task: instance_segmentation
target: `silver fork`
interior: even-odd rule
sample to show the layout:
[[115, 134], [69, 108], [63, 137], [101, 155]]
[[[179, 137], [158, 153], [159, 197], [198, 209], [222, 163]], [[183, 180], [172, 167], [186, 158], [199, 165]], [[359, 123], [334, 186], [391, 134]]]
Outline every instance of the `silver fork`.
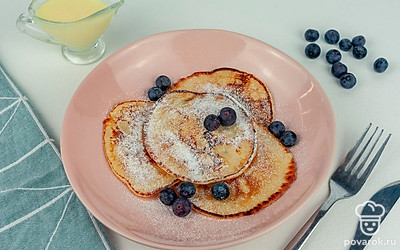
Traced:
[[[301, 249], [323, 217], [336, 201], [353, 196], [360, 190], [373, 169], [387, 144], [391, 134], [388, 135], [375, 155], [363, 172], [364, 166], [381, 137], [383, 133], [383, 129], [378, 133], [377, 137], [368, 151], [366, 151], [368, 146], [378, 131], [378, 127], [376, 127], [373, 133], [365, 143], [361, 150], [351, 163], [351, 161], [357, 150], [359, 148], [371, 127], [373, 125], [370, 123], [360, 138], [353, 147], [347, 154], [342, 162], [332, 176], [329, 182], [330, 186], [330, 194], [326, 201], [322, 205], [310, 218], [285, 248], [285, 250], [292, 249]], [[359, 165], [358, 163], [362, 156], [366, 155]]]

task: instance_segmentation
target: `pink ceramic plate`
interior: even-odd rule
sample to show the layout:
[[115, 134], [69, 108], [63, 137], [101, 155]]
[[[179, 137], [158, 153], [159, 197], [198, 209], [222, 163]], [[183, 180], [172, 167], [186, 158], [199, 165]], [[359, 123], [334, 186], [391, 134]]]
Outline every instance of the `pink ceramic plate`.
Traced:
[[[330, 168], [335, 144], [335, 123], [332, 108], [326, 95], [314, 77], [300, 65], [284, 53], [260, 41], [240, 34], [217, 30], [182, 30], [154, 35], [133, 43], [122, 49], [103, 61], [84, 80], [74, 95], [66, 113], [62, 132], [61, 145], [62, 157], [67, 175], [77, 195], [90, 212], [109, 228], [132, 240], [158, 248], [178, 248], [182, 247], [205, 248], [223, 247], [246, 241], [267, 232], [290, 217], [309, 200], [326, 178]], [[290, 149], [294, 154], [297, 165], [297, 179], [288, 191], [272, 205], [254, 215], [235, 219], [216, 219], [193, 212], [183, 219], [173, 215], [170, 208], [161, 204], [157, 199], [144, 199], [132, 194], [112, 172], [103, 154], [102, 141], [103, 121], [112, 107], [122, 101], [136, 99], [146, 99], [147, 89], [154, 85], [155, 78], [162, 74], [168, 75], [173, 82], [196, 71], [209, 71], [221, 67], [230, 67], [251, 73], [267, 84], [273, 96], [277, 119], [282, 121], [299, 136], [299, 143]]]

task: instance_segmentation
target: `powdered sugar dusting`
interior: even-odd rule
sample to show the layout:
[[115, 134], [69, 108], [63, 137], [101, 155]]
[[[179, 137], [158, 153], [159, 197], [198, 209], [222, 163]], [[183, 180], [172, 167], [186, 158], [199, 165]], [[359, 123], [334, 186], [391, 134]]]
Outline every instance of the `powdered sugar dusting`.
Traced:
[[[240, 169], [229, 170], [237, 166], [229, 166], [228, 161], [216, 151], [218, 147], [225, 147], [242, 157], [240, 154], [245, 141], [248, 147], [255, 147], [256, 135], [252, 122], [246, 111], [233, 99], [225, 95], [204, 93], [201, 94], [190, 92], [175, 91], [177, 92], [170, 92], [156, 104], [152, 114], [144, 127], [145, 131], [145, 142], [155, 161], [164, 166], [176, 174], [187, 178], [194, 181], [203, 182], [227, 175], [234, 174]], [[215, 131], [210, 132], [205, 129], [203, 124], [205, 117], [212, 113], [218, 115], [220, 110], [225, 107], [231, 107], [236, 111], [237, 119], [234, 125], [227, 127], [221, 127]], [[247, 154], [248, 163], [253, 156], [255, 149], [251, 151], [242, 154]], [[241, 168], [244, 166], [239, 166], [236, 168]], [[189, 92], [191, 96], [187, 97]], [[180, 169], [174, 169], [175, 166]]]
[[220, 85], [218, 85], [214, 83], [206, 83], [199, 86], [198, 87], [201, 92], [214, 93], [222, 93], [227, 95], [231, 97], [237, 104], [242, 106], [244, 110], [253, 112], [256, 112], [256, 110], [252, 110], [251, 101], [243, 99], [243, 95], [239, 92], [239, 88], [234, 88], [224, 87]]
[[154, 188], [160, 188], [171, 182], [170, 178], [165, 179], [161, 171], [152, 164], [145, 151], [143, 143], [143, 125], [151, 107], [150, 105], [137, 110], [125, 109], [124, 108], [121, 120], [129, 123], [129, 133], [123, 132], [118, 138], [118, 145], [117, 149], [118, 157], [125, 167], [126, 173], [134, 189], [144, 192], [150, 192], [154, 191]]
[[174, 134], [169, 131], [166, 134], [167, 138], [166, 141], [171, 142], [170, 154], [174, 155], [178, 155], [178, 153], [181, 157], [181, 163], [185, 164], [187, 166], [188, 172], [192, 175], [197, 176], [202, 174], [202, 171], [204, 167], [201, 163], [197, 154]]

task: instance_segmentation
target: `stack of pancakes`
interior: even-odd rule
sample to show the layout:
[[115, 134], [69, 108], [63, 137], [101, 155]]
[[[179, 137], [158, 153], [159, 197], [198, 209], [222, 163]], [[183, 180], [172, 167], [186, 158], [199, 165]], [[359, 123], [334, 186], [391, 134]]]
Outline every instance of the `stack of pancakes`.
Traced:
[[[194, 183], [196, 187], [196, 193], [190, 200], [193, 205], [193, 209], [203, 214], [224, 218], [234, 217], [253, 214], [268, 205], [281, 196], [295, 179], [295, 166], [292, 155], [268, 130], [268, 126], [274, 119], [272, 97], [266, 86], [252, 74], [229, 68], [222, 68], [209, 72], [197, 72], [178, 81], [156, 102], [136, 100], [123, 102], [115, 106], [104, 121], [104, 148], [106, 157], [115, 175], [127, 185], [133, 193], [143, 197], [156, 196], [161, 189], [168, 187], [176, 187], [182, 180]], [[204, 118], [210, 114], [218, 114], [223, 107], [233, 108], [238, 116], [235, 124], [226, 127], [222, 126], [214, 131], [207, 131], [204, 126]], [[211, 188], [217, 182], [226, 182], [231, 192], [226, 200], [216, 200], [211, 193]]]

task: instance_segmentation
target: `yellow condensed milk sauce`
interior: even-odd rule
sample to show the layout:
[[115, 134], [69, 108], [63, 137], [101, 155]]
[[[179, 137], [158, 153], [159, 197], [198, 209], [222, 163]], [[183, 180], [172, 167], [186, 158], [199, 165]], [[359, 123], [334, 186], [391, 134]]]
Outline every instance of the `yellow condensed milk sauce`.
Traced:
[[100, 0], [48, 0], [38, 7], [35, 13], [35, 15], [41, 19], [35, 20], [40, 27], [62, 44], [70, 48], [80, 50], [93, 46], [109, 25], [113, 17], [114, 12], [107, 11], [103, 13], [97, 12], [108, 7], [108, 5]]
[[94, 13], [108, 6], [100, 0], [50, 0], [40, 5], [36, 12], [37, 16], [51, 21], [64, 22], [70, 22], [77, 21], [89, 16]]

